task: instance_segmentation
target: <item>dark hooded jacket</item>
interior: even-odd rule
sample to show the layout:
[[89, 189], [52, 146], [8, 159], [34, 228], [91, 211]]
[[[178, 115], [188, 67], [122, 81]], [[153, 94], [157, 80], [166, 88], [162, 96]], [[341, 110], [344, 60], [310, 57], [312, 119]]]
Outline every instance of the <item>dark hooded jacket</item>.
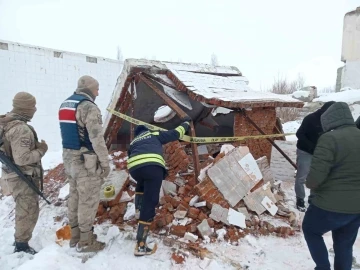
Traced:
[[351, 214], [360, 214], [360, 131], [355, 125], [349, 106], [345, 103], [341, 102], [337, 102], [328, 109], [321, 117], [322, 126], [325, 132], [319, 139], [312, 158], [312, 162], [310, 171], [306, 181], [306, 185], [311, 191], [311, 203], [320, 208], [328, 211]]
[[298, 139], [297, 144], [297, 148], [308, 153], [312, 155], [316, 146], [318, 140], [323, 131], [320, 120], [321, 115], [333, 104], [336, 102], [331, 101], [325, 103], [320, 109], [308, 115], [303, 119], [302, 123], [297, 132], [296, 135]]
[[360, 115], [355, 122], [356, 125], [359, 130], [360, 128]]

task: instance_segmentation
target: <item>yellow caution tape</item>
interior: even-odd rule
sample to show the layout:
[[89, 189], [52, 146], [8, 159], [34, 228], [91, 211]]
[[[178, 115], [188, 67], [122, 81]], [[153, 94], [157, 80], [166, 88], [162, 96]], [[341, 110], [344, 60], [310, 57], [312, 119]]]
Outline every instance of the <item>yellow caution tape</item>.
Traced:
[[[184, 135], [181, 139], [181, 140], [192, 143], [221, 143], [239, 141], [244, 141], [250, 139], [261, 139], [281, 137], [286, 136], [293, 135], [296, 133], [286, 133], [282, 134], [278, 134], [260, 135], [245, 136], [231, 137], [193, 137], [186, 135]], [[146, 126], [149, 130], [154, 130], [167, 131], [167, 130], [150, 124], [118, 112], [112, 109], [108, 108], [107, 110], [114, 115], [136, 125], [142, 125]]]
[[108, 185], [110, 186], [106, 186], [104, 189], [104, 196], [107, 198], [109, 198], [115, 195], [115, 187], [112, 185]]

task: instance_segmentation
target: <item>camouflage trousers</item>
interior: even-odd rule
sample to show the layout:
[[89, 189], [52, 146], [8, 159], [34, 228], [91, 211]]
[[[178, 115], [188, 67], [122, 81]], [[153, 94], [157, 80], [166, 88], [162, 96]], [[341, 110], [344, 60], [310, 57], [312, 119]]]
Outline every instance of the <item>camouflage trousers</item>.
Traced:
[[[39, 198], [37, 194], [21, 179], [16, 177], [17, 178], [10, 178], [6, 180], [8, 185], [9, 191], [12, 195], [14, 199], [16, 204], [15, 211], [15, 242], [28, 242], [32, 238], [32, 234], [38, 219], [39, 215]], [[39, 179], [33, 179], [34, 182], [38, 187], [39, 183]]]
[[67, 175], [70, 187], [70, 192], [68, 202], [68, 210], [69, 226], [74, 227], [79, 226], [80, 232], [87, 232], [91, 230], [94, 222], [100, 199], [100, 189], [103, 181], [99, 176], [97, 169], [97, 156], [96, 158], [96, 162], [90, 162], [88, 164], [80, 159], [79, 155], [75, 154], [77, 151], [65, 149], [63, 155], [64, 164], [66, 175]]

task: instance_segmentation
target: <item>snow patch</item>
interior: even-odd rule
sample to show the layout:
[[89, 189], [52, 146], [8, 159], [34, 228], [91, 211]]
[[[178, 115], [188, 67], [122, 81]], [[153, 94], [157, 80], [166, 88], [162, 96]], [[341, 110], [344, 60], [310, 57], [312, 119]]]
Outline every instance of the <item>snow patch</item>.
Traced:
[[70, 186], [68, 182], [67, 184], [62, 187], [59, 192], [58, 198], [62, 200], [66, 200], [68, 198], [70, 190]]

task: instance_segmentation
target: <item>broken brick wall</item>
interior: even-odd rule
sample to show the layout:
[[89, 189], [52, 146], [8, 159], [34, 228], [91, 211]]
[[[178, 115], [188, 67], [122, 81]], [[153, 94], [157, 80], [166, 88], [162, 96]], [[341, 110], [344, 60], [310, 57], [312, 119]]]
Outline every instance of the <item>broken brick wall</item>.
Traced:
[[[250, 111], [246, 111], [249, 118], [253, 120], [262, 130], [266, 134], [273, 134], [274, 128], [276, 125], [276, 112], [275, 108], [254, 108]], [[267, 157], [270, 162], [271, 155], [271, 149], [272, 145], [265, 139], [250, 139], [245, 142], [241, 142], [242, 145], [248, 146], [252, 155], [257, 159], [263, 156]], [[235, 112], [234, 119], [234, 136], [262, 135], [240, 112]]]
[[169, 143], [164, 146], [164, 156], [168, 170], [169, 179], [167, 180], [173, 180], [175, 179], [175, 175], [180, 172], [183, 173], [187, 172], [189, 164], [190, 164], [190, 158], [186, 153], [184, 149], [185, 145], [183, 145], [178, 141], [174, 141], [176, 142]]

